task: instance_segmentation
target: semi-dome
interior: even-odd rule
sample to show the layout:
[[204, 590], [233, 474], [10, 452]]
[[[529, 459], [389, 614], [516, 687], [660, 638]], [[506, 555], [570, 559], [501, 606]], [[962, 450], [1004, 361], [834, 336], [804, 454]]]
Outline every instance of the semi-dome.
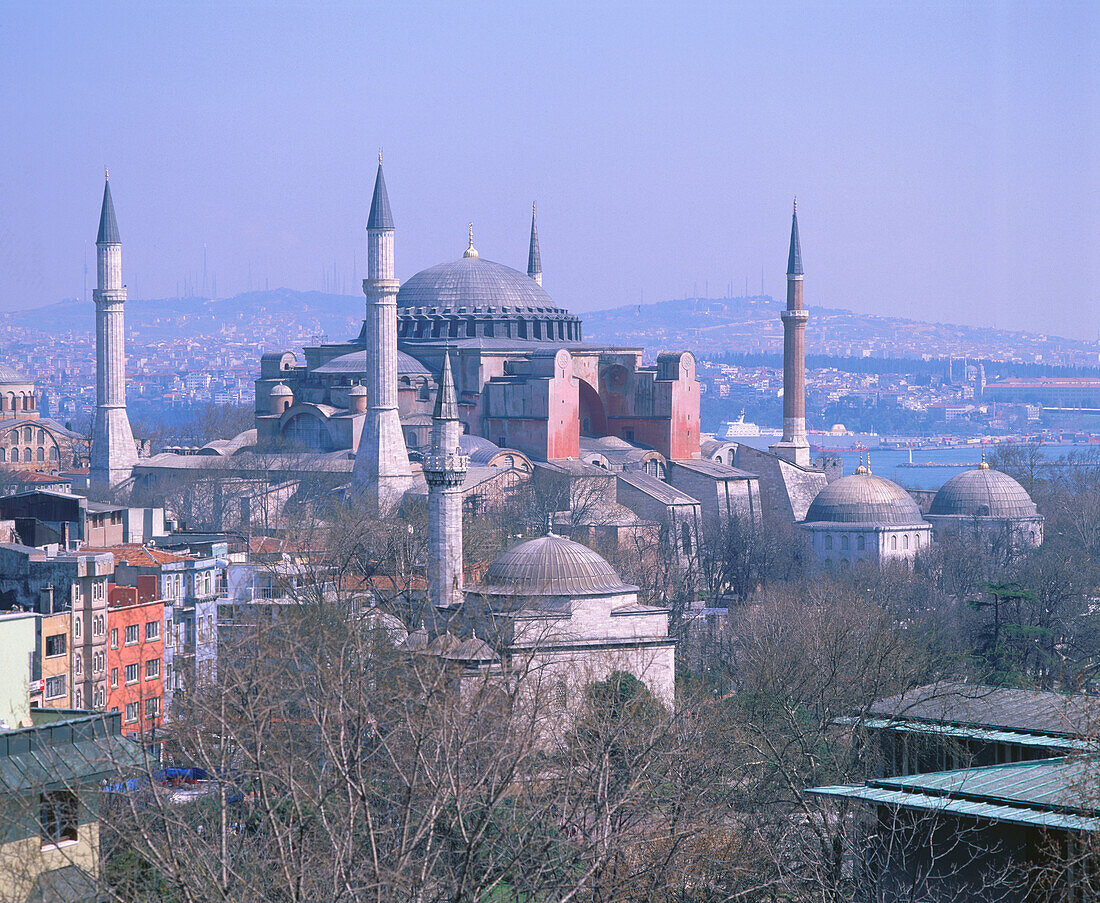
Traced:
[[8, 364], [0, 361], [0, 385], [20, 385], [32, 383], [33, 381]]
[[964, 471], [948, 480], [935, 495], [929, 514], [935, 516], [993, 517], [998, 518], [1032, 517], [1037, 514], [1037, 507], [1026, 491], [1015, 479], [1004, 473], [987, 467]]
[[548, 535], [523, 543], [499, 556], [488, 568], [482, 580], [471, 592], [483, 595], [502, 595], [514, 597], [555, 596], [570, 597], [618, 594], [637, 591], [637, 587], [625, 584], [611, 565], [601, 556], [590, 548], [555, 534]]
[[[313, 370], [314, 373], [335, 375], [342, 374], [359, 374], [368, 372], [368, 352], [364, 349], [335, 357]], [[397, 350], [397, 375], [402, 376], [431, 376], [430, 371], [418, 360], [405, 352]]]
[[434, 308], [440, 311], [470, 313], [476, 311], [554, 313], [563, 313], [539, 284], [526, 274], [505, 265], [471, 255], [417, 272], [401, 285], [397, 298], [398, 308]]
[[918, 504], [904, 489], [892, 481], [865, 473], [858, 473], [830, 482], [815, 498], [808, 509], [805, 523], [862, 524], [880, 526], [925, 526]]

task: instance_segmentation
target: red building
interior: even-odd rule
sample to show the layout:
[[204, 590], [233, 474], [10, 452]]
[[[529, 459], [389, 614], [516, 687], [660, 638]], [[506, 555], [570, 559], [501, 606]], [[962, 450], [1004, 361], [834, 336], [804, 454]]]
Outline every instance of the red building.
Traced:
[[109, 584], [107, 619], [107, 667], [108, 679], [107, 708], [122, 715], [122, 729], [125, 734], [150, 733], [163, 723], [164, 675], [164, 601], [159, 595], [156, 576], [139, 576], [137, 588]]

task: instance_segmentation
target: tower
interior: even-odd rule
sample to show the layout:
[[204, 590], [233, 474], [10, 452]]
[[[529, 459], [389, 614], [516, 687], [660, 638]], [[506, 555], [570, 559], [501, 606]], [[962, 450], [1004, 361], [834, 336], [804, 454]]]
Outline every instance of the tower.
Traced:
[[771, 452], [797, 465], [805, 467], [811, 463], [805, 425], [805, 330], [809, 315], [803, 308], [803, 273], [797, 215], [797, 199], [795, 199], [793, 213], [787, 272], [787, 306], [781, 314], [784, 330], [783, 425], [782, 441], [770, 447]]
[[458, 416], [457, 399], [448, 350], [445, 354], [433, 416], [431, 450], [422, 468], [428, 487], [429, 548], [428, 581], [430, 602], [433, 606], [452, 608], [461, 604], [463, 574], [462, 487], [470, 460], [459, 452], [459, 445], [462, 429]]
[[110, 494], [131, 477], [137, 454], [126, 407], [124, 327], [124, 305], [127, 293], [122, 281], [121, 245], [109, 183], [109, 175], [105, 173], [105, 184], [97, 242], [97, 288], [93, 294], [96, 310], [96, 380], [97, 406], [93, 429], [89, 481], [89, 490], [96, 494]]
[[399, 502], [411, 483], [411, 470], [398, 412], [397, 375], [397, 324], [396, 301], [399, 285], [394, 275], [394, 227], [379, 153], [379, 163], [367, 227], [368, 277], [362, 282], [366, 298], [367, 410], [354, 467], [355, 478], [364, 486], [370, 506], [380, 512], [388, 511]]
[[542, 284], [542, 278], [541, 259], [538, 240], [535, 203], [533, 201], [532, 208], [532, 214], [528, 269], [528, 274], [540, 287]]

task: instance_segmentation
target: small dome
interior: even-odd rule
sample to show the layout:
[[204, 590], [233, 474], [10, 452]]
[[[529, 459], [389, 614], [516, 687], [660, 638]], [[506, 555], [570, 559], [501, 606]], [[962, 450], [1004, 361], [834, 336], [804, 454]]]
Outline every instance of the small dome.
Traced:
[[33, 381], [8, 364], [0, 362], [0, 385], [28, 384], [33, 383]]
[[502, 264], [471, 256], [425, 269], [412, 276], [401, 286], [397, 298], [398, 308], [428, 307], [447, 310], [479, 308], [497, 310], [507, 306], [510, 312], [562, 313], [545, 290], [533, 279], [527, 275]]
[[607, 561], [592, 549], [555, 534], [550, 534], [519, 545], [499, 556], [486, 571], [483, 579], [471, 592], [486, 595], [503, 595], [515, 597], [550, 596], [574, 597], [579, 596], [609, 595], [636, 591], [637, 587], [627, 585]]
[[368, 393], [366, 387], [361, 384], [355, 384], [348, 392], [349, 397], [357, 397], [366, 396]]
[[286, 385], [282, 383], [279, 383], [272, 387], [269, 395], [273, 397], [282, 396], [293, 396], [293, 391]]
[[498, 655], [486, 642], [474, 636], [464, 640], [456, 647], [450, 651], [442, 653], [441, 657], [447, 660], [463, 662], [473, 664], [494, 662], [498, 660]]
[[912, 497], [901, 487], [889, 480], [869, 474], [857, 474], [838, 479], [827, 485], [815, 498], [808, 509], [805, 523], [866, 524], [880, 526], [921, 526], [925, 524], [918, 506]]
[[948, 480], [935, 495], [929, 512], [932, 516], [945, 515], [1011, 518], [1035, 516], [1038, 512], [1035, 504], [1020, 483], [1005, 473], [987, 467], [963, 472]]

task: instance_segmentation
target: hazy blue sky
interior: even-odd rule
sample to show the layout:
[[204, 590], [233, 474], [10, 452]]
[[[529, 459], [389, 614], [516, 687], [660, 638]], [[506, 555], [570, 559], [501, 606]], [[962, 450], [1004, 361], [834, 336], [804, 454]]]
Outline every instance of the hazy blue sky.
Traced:
[[1091, 336], [1100, 332], [1100, 64], [1100, 3], [855, 3], [333, 3], [2, 3], [0, 9], [0, 308], [35, 306], [80, 295], [85, 242], [92, 261], [104, 165], [109, 163], [131, 296], [169, 296], [188, 278], [201, 283], [203, 248], [220, 296], [264, 284], [319, 289], [326, 267], [349, 291], [356, 258], [362, 279], [364, 227], [380, 144], [397, 228], [397, 276], [461, 255], [470, 219], [482, 256], [525, 269], [531, 200], [537, 199], [546, 287], [559, 303], [576, 311], [700, 292], [722, 295], [728, 283], [781, 293], [792, 195], [798, 194], [808, 304]]

